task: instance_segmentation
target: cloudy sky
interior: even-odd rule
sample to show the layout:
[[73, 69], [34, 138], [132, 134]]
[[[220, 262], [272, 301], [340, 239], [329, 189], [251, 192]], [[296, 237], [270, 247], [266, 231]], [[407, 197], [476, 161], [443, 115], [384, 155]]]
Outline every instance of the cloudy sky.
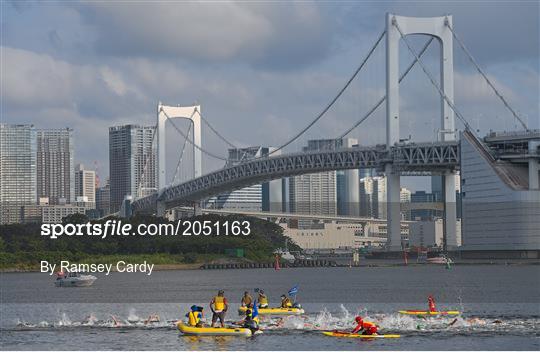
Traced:
[[[157, 101], [172, 105], [201, 104], [204, 117], [235, 145], [280, 145], [314, 118], [356, 69], [383, 29], [386, 11], [408, 16], [434, 16], [452, 14], [456, 31], [499, 89], [532, 128], [539, 128], [539, 2], [381, 2], [226, 2], [194, 2], [92, 1], [91, 2], [21, 1], [1, 2], [1, 38], [2, 122], [35, 124], [38, 128], [69, 127], [74, 128], [76, 161], [91, 166], [97, 161], [102, 180], [108, 175], [108, 127], [130, 123], [154, 125]], [[290, 146], [287, 151], [299, 150], [308, 138], [334, 138], [361, 117], [384, 93], [384, 45], [380, 45], [368, 64], [334, 108], [302, 138]], [[517, 129], [516, 122], [479, 76], [455, 43], [455, 103], [473, 127], [481, 131]], [[420, 69], [416, 68], [401, 84], [401, 135], [419, 141], [435, 139], [439, 116], [439, 96]], [[367, 145], [384, 142], [384, 112], [384, 107], [349, 135]], [[216, 154], [226, 156], [225, 145], [203, 125], [203, 146]], [[438, 76], [438, 44], [433, 43], [424, 58], [429, 68]], [[169, 131], [168, 154], [175, 155], [184, 141]], [[402, 44], [399, 64], [406, 66], [413, 58]], [[204, 157], [204, 171], [219, 167], [221, 162]], [[421, 48], [427, 37], [410, 36], [414, 47]], [[170, 165], [177, 163], [171, 155]]]

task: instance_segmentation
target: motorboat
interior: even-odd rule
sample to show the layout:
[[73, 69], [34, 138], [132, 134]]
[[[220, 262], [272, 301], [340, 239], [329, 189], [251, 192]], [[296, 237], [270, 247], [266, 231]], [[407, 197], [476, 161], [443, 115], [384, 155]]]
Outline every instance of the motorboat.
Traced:
[[65, 275], [63, 272], [59, 272], [55, 281], [55, 287], [87, 287], [92, 285], [97, 278], [96, 276], [82, 274], [78, 272], [69, 272]]

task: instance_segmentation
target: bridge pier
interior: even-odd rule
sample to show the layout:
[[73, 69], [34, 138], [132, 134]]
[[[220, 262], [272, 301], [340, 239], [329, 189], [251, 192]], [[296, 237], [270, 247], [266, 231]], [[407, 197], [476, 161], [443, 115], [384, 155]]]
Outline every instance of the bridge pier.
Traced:
[[394, 172], [392, 164], [387, 164], [385, 167], [385, 173], [387, 185], [387, 234], [388, 238], [387, 243], [387, 250], [392, 251], [402, 251], [401, 234], [401, 224], [400, 201], [400, 176], [399, 172]]

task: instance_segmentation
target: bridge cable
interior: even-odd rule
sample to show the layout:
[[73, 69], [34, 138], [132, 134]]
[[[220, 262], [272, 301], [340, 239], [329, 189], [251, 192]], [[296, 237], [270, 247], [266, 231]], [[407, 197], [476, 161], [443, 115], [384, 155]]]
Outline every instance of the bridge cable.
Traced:
[[228, 159], [224, 158], [206, 150], [192, 141], [187, 135], [182, 132], [174, 122], [172, 118], [168, 115], [164, 109], [161, 109], [161, 113], [162, 111], [166, 117], [171, 123], [178, 133], [184, 137], [187, 141], [197, 149], [203, 153], [207, 155], [216, 159], [224, 161], [228, 161]]
[[454, 31], [449, 22], [447, 17], [445, 20], [445, 24], [451, 32], [453, 36], [456, 40], [464, 53], [465, 53], [469, 60], [475, 67], [476, 69], [481, 75], [497, 96], [503, 103], [505, 106], [520, 123], [525, 129], [526, 131], [530, 131], [528, 127], [522, 119], [517, 113], [510, 105], [499, 91], [495, 87], [491, 81], [485, 73], [478, 64], [467, 48]]
[[[182, 161], [185, 149], [185, 147], [187, 143], [187, 139], [185, 139], [182, 147], [180, 155], [178, 160], [173, 178], [170, 184], [174, 184], [174, 183], [176, 180]], [[189, 125], [188, 130], [186, 134], [189, 135], [192, 127], [193, 123], [191, 120]]]
[[228, 140], [213, 127], [203, 116], [197, 109], [196, 111], [201, 118], [211, 130], [212, 131], [223, 141], [232, 148], [237, 149], [237, 147]]
[[420, 58], [403, 33], [395, 17], [392, 20], [392, 24], [396, 27], [408, 49], [413, 55], [416, 59], [424, 72], [428, 77], [433, 86], [435, 87], [441, 96], [452, 109], [460, 120], [463, 123], [467, 130], [474, 131], [468, 122], [454, 104], [447, 96], [442, 90], [440, 86], [436, 82], [429, 70], [426, 67], [423, 62]]
[[365, 65], [383, 38], [386, 33], [385, 29], [379, 36], [375, 43], [369, 51], [367, 55], [364, 59], [360, 65], [346, 83], [339, 91], [337, 94], [315, 118], [303, 129], [298, 133], [291, 139], [272, 151], [266, 155], [258, 158], [269, 156], [286, 147], [296, 140], [310, 128], [328, 112], [328, 111], [341, 96], [344, 92], [349, 86]]
[[[386, 99], [386, 94], [368, 111], [366, 115], [365, 115], [352, 126], [342, 133], [340, 136], [335, 138], [337, 141], [343, 138], [362, 123], [373, 114]], [[405, 78], [415, 65], [418, 62], [415, 58], [408, 67], [399, 78], [398, 83], [400, 83]], [[419, 57], [422, 57], [431, 43], [434, 39], [434, 37], [430, 37], [430, 38], [423, 47], [419, 53]]]

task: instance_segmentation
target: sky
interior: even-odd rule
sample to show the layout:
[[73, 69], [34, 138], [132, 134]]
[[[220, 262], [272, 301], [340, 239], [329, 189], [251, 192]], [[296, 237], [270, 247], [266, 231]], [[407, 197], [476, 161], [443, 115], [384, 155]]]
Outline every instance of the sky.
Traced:
[[[386, 12], [407, 16], [453, 16], [454, 29], [498, 89], [532, 128], [540, 128], [539, 85], [539, 32], [539, 2], [466, 1], [454, 2], [361, 1], [357, 2], [189, 2], [99, 1], [77, 2], [47, 1], [1, 1], [1, 121], [9, 123], [28, 123], [40, 128], [72, 127], [75, 139], [75, 161], [93, 169], [96, 164], [102, 181], [108, 176], [108, 127], [129, 124], [155, 125], [157, 101], [170, 105], [200, 104], [203, 116], [235, 146], [281, 145], [315, 117], [351, 76], [383, 30]], [[385, 41], [375, 51], [366, 66], [331, 110], [303, 136], [287, 148], [287, 152], [299, 151], [309, 138], [335, 138], [364, 115], [385, 93]], [[491, 130], [516, 130], [519, 126], [454, 42], [455, 84], [455, 103], [471, 126], [484, 134]], [[401, 137], [420, 142], [435, 140], [439, 126], [440, 97], [420, 68], [416, 67], [400, 85]], [[364, 146], [385, 142], [385, 111], [384, 106], [348, 135]], [[185, 140], [168, 127], [168, 174], [170, 179]], [[203, 124], [203, 148], [225, 158], [227, 146]], [[439, 46], [434, 42], [424, 57], [427, 67], [438, 77]], [[207, 172], [222, 166], [224, 162], [204, 156], [203, 171]], [[400, 65], [403, 69], [413, 58], [402, 42], [400, 48]], [[426, 182], [417, 178], [404, 180], [412, 189], [427, 189]], [[428, 38], [416, 35], [409, 38], [417, 51]], [[187, 121], [179, 121], [178, 125], [186, 131]], [[182, 177], [190, 177], [187, 165]], [[182, 165], [190, 163], [188, 152]]]

